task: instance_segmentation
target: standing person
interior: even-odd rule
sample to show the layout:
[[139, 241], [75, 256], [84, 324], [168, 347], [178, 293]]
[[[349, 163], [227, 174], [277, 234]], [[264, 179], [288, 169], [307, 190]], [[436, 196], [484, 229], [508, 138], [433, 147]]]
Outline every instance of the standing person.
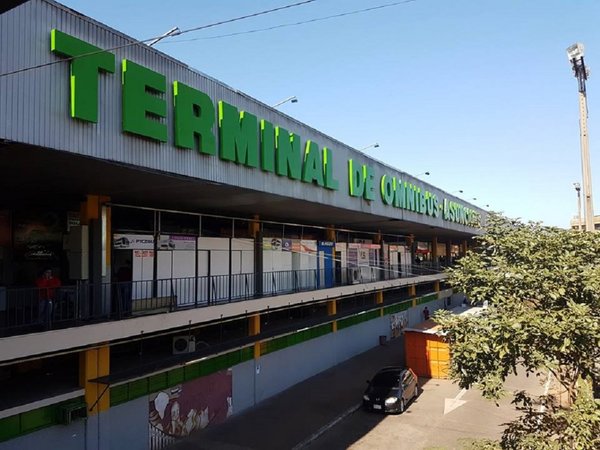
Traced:
[[57, 290], [61, 285], [61, 280], [53, 275], [52, 269], [46, 268], [40, 277], [35, 280], [35, 283], [38, 288], [39, 308], [39, 322], [43, 324], [47, 328], [51, 327], [51, 322], [54, 303], [56, 299]]
[[426, 306], [423, 311], [423, 314], [424, 320], [428, 320], [430, 317], [430, 313], [428, 307]]

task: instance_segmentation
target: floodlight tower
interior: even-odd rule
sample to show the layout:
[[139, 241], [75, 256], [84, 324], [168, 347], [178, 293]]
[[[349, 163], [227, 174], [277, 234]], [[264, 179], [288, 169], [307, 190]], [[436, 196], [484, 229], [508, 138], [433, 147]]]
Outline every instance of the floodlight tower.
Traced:
[[577, 194], [578, 206], [578, 231], [583, 231], [582, 226], [581, 205], [581, 197], [580, 190], [581, 192], [581, 187], [580, 183], [577, 182], [573, 183], [573, 184]]
[[584, 197], [585, 227], [586, 231], [594, 231], [594, 219], [592, 195], [592, 188], [588, 133], [587, 124], [587, 108], [586, 81], [589, 75], [589, 69], [585, 66], [584, 59], [584, 47], [582, 43], [577, 43], [567, 48], [568, 59], [571, 63], [574, 74], [578, 81], [580, 122], [580, 137], [581, 149], [582, 171], [582, 177]]

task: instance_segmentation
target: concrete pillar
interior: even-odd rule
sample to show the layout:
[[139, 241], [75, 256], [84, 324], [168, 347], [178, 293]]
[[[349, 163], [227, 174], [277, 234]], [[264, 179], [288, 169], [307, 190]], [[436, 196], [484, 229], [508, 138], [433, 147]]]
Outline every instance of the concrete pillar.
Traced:
[[438, 268], [439, 266], [438, 253], [438, 238], [433, 236], [432, 241], [432, 253], [431, 251], [432, 259], [432, 264], [433, 268]]
[[410, 260], [411, 265], [414, 265], [415, 260], [416, 242], [415, 236], [411, 234], [406, 237], [406, 244], [409, 249], [410, 249], [411, 261]]
[[260, 229], [259, 215], [254, 215], [252, 220], [249, 224], [249, 234], [254, 240], [254, 293], [254, 298], [261, 298], [263, 294], [263, 235]]
[[434, 284], [434, 288], [435, 292], [440, 292], [440, 283], [439, 281], [435, 281]]
[[467, 242], [468, 241], [464, 240], [461, 242], [460, 251], [460, 256], [463, 257], [466, 255], [467, 249]]
[[373, 239], [373, 243], [380, 245], [378, 253], [379, 261], [378, 267], [379, 265], [379, 269], [377, 272], [377, 280], [384, 280], [389, 278], [386, 273], [387, 269], [386, 260], [386, 256], [384, 251], [382, 234], [379, 229], [377, 233]]
[[80, 224], [88, 226], [89, 270], [89, 281], [93, 287], [90, 305], [82, 305], [84, 315], [88, 314], [94, 317], [104, 316], [110, 314], [110, 307], [111, 303], [110, 290], [104, 293], [102, 283], [110, 282], [110, 272], [112, 237], [110, 221], [111, 215], [110, 207], [104, 205], [110, 201], [110, 197], [95, 195], [87, 195], [85, 201], [81, 203], [80, 214]]

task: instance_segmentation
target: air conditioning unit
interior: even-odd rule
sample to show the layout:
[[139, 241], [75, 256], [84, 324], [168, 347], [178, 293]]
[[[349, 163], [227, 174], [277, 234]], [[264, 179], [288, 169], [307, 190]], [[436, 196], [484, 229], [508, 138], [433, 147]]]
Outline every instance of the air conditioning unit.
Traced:
[[178, 354], [182, 354], [194, 352], [196, 349], [196, 342], [194, 336], [186, 335], [177, 336], [173, 337], [173, 343], [172, 347], [174, 355]]
[[359, 284], [361, 281], [361, 274], [359, 266], [354, 268], [351, 268], [351, 272], [350, 274], [351, 280], [350, 280], [352, 284]]

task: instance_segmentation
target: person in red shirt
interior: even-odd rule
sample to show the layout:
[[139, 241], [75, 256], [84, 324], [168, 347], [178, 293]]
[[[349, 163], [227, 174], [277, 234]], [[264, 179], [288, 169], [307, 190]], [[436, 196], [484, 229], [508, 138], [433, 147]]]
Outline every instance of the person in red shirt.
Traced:
[[54, 302], [56, 298], [57, 290], [61, 285], [61, 281], [58, 277], [54, 277], [51, 269], [47, 268], [40, 277], [36, 279], [35, 283], [38, 288], [39, 304], [39, 321], [49, 327], [51, 321]]

